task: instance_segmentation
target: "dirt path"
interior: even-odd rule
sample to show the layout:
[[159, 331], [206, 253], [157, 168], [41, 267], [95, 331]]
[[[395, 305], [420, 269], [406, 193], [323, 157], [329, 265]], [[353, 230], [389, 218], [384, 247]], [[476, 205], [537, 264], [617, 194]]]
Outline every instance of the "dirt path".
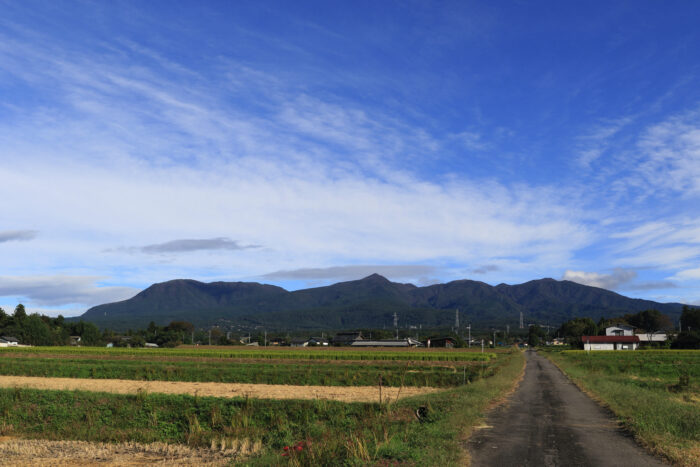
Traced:
[[[127, 394], [133, 394], [143, 390], [149, 393], [180, 394], [220, 397], [246, 397], [269, 399], [326, 399], [347, 402], [379, 402], [379, 387], [369, 386], [346, 387], [340, 386], [306, 386], [197, 382], [148, 381], [109, 379], [46, 378], [42, 377], [12, 376], [0, 376], [0, 387], [24, 387], [36, 389], [65, 390], [78, 390]], [[392, 400], [412, 396], [434, 392], [441, 389], [426, 387], [406, 387], [402, 388], [384, 387], [382, 391], [383, 400]]]
[[529, 351], [527, 355], [527, 365], [523, 381], [507, 403], [494, 411], [488, 418], [486, 423], [468, 442], [473, 466], [602, 466], [639, 467], [663, 465], [661, 461], [649, 455], [634, 442], [618, 425], [615, 419], [583, 393], [572, 383], [547, 359]]

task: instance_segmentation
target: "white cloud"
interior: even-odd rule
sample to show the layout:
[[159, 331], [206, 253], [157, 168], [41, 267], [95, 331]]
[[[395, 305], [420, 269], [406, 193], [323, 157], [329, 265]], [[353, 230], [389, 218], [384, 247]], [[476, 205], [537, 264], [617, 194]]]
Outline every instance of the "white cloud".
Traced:
[[[0, 48], [0, 52], [20, 79], [37, 85], [45, 80], [60, 88], [55, 104], [60, 110], [36, 108], [17, 111], [16, 118], [0, 124], [0, 136], [5, 146], [0, 194], [7, 195], [41, 184], [47, 197], [23, 197], [2, 212], [15, 220], [41, 220], [41, 226], [55, 235], [33, 251], [59, 255], [64, 246], [57, 239], [81, 233], [83, 253], [112, 250], [91, 262], [112, 277], [111, 267], [133, 268], [133, 258], [120, 258], [117, 245], [152, 245], [146, 251], [174, 247], [161, 245], [164, 238], [205, 239], [224, 233], [243, 245], [265, 245], [255, 251], [239, 249], [235, 259], [207, 254], [208, 249], [193, 248], [187, 259], [190, 268], [234, 268], [238, 277], [258, 276], [272, 270], [297, 269], [300, 264], [397, 263], [452, 260], [484, 263], [496, 257], [527, 256], [532, 263], [551, 264], [569, 259], [571, 252], [591, 242], [591, 232], [581, 221], [577, 202], [560, 189], [465, 179], [426, 179], [394, 163], [399, 153], [404, 162], [439, 157], [440, 141], [428, 131], [392, 115], [333, 98], [323, 100], [308, 93], [278, 88], [285, 85], [274, 80], [261, 80], [272, 88], [260, 89], [259, 76], [246, 67], [235, 86], [262, 95], [254, 111], [245, 106], [223, 107], [218, 85], [169, 65], [166, 71], [124, 67], [117, 57], [88, 55], [77, 50], [27, 46], [17, 41], [10, 47]], [[168, 271], [188, 273], [187, 265], [178, 258], [168, 258]], [[234, 75], [239, 65], [229, 61], [224, 64]]]
[[[66, 294], [58, 288], [26, 289], [37, 303], [92, 303], [101, 297], [108, 301], [127, 292], [96, 285], [94, 274], [131, 284], [147, 284], [176, 277], [232, 279], [308, 274], [344, 278], [360, 273], [339, 265], [456, 265], [419, 274], [432, 282], [434, 273], [454, 275], [469, 271], [464, 265], [474, 265], [473, 274], [499, 271], [500, 276], [530, 279], [570, 263], [574, 253], [610, 234], [620, 244], [610, 262], [624, 267], [653, 264], [680, 265], [699, 255], [700, 225], [679, 226], [658, 219], [626, 232], [601, 231], [590, 208], [597, 196], [555, 184], [543, 185], [471, 178], [466, 170], [455, 174], [423, 173], [412, 169], [423, 161], [437, 161], [455, 140], [472, 152], [493, 148], [478, 129], [447, 136], [420, 124], [420, 114], [412, 118], [344, 99], [325, 89], [320, 92], [302, 82], [295, 85], [251, 65], [222, 59], [210, 75], [190, 70], [134, 43], [111, 44], [108, 52], [97, 54], [39, 37], [33, 46], [19, 35], [0, 34], [0, 58], [5, 66], [0, 79], [10, 79], [33, 90], [42, 104], [32, 107], [4, 104], [0, 127], [3, 157], [0, 167], [0, 197], [14, 201], [3, 205], [0, 213], [14, 225], [35, 227], [44, 234], [31, 242], [3, 243], [3, 268], [20, 278], [48, 272], [87, 279], [66, 284]], [[697, 138], [690, 115], [650, 130], [640, 144], [641, 156], [664, 162], [642, 166], [644, 174], [663, 173], [664, 167], [685, 169], [686, 178], [674, 185], [691, 190]], [[609, 120], [587, 136], [588, 163], [600, 161], [628, 120]], [[611, 286], [628, 283], [620, 275], [566, 271], [581, 280]], [[118, 245], [139, 245], [142, 252], [188, 251], [187, 255], [132, 255]], [[149, 68], [134, 65], [144, 60], [155, 65]], [[409, 272], [392, 269], [395, 278]]]
[[673, 276], [669, 279], [683, 281], [696, 280], [700, 280], [700, 268], [696, 268], [692, 269], [687, 269], [679, 271]]
[[637, 275], [637, 271], [628, 270], [620, 268], [616, 268], [612, 273], [606, 274], [591, 272], [566, 270], [562, 278], [563, 280], [567, 280], [590, 286], [613, 290], [636, 279]]
[[605, 121], [594, 127], [586, 134], [580, 138], [580, 148], [578, 154], [577, 162], [584, 167], [589, 167], [600, 158], [605, 152], [609, 150], [615, 136], [634, 120], [631, 116]]
[[648, 128], [640, 140], [638, 146], [641, 153], [641, 158], [637, 172], [648, 184], [656, 189], [662, 188], [690, 195], [700, 195], [700, 109], [672, 117]]
[[11, 297], [21, 300], [27, 299], [39, 306], [60, 306], [74, 304], [79, 304], [87, 307], [103, 303], [127, 299], [138, 293], [139, 289], [117, 286], [100, 286], [99, 281], [103, 278], [87, 276], [15, 276], [11, 277], [0, 277], [0, 297]]

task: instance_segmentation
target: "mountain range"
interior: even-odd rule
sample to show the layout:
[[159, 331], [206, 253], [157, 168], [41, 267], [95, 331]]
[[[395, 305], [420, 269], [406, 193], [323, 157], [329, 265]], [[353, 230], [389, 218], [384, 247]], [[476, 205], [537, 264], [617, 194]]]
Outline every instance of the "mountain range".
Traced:
[[455, 310], [459, 310], [461, 324], [471, 323], [474, 328], [501, 327], [509, 324], [514, 329], [518, 326], [521, 311], [526, 325], [530, 323], [557, 325], [574, 317], [608, 318], [655, 308], [675, 320], [681, 315], [682, 303], [662, 303], [626, 297], [612, 291], [571, 282], [546, 278], [515, 285], [500, 284], [496, 286], [473, 280], [461, 280], [421, 287], [391, 281], [375, 273], [365, 278], [321, 287], [289, 291], [277, 286], [252, 282], [219, 282], [205, 283], [193, 280], [181, 279], [154, 284], [128, 300], [95, 306], [78, 318], [105, 328], [119, 330], [143, 328], [152, 321], [159, 325], [166, 325], [172, 321], [189, 321], [199, 327], [217, 325], [227, 329], [264, 327], [271, 330], [393, 328], [393, 314], [397, 313], [400, 327], [419, 326], [426, 328], [449, 327], [455, 323]]

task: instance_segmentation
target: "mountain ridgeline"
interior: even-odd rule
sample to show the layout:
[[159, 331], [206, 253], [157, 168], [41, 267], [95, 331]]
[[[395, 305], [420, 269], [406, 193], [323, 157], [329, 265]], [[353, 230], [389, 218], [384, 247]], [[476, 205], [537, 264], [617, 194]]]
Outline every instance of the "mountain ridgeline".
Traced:
[[510, 326], [514, 329], [519, 323], [520, 311], [524, 314], [525, 324], [532, 323], [556, 325], [574, 317], [612, 317], [654, 308], [677, 320], [683, 305], [676, 303], [662, 303], [626, 297], [611, 291], [567, 281], [540, 279], [517, 285], [502, 284], [494, 286], [478, 281], [462, 280], [422, 287], [392, 282], [376, 273], [363, 279], [291, 292], [277, 286], [248, 282], [222, 282], [204, 283], [193, 280], [174, 280], [153, 285], [128, 300], [96, 306], [88, 310], [79, 318], [102, 327], [118, 330], [143, 328], [151, 321], [163, 326], [173, 321], [188, 321], [198, 326], [247, 327], [263, 326], [271, 330], [392, 328], [394, 311], [398, 314], [400, 327], [420, 325], [424, 328], [448, 327], [454, 324], [455, 310], [459, 308], [461, 324], [469, 322], [476, 328]]

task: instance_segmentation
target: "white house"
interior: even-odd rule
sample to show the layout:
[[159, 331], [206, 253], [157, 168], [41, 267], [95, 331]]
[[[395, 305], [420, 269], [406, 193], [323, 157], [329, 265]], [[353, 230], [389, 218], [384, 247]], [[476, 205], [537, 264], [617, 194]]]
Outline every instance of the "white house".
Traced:
[[606, 336], [634, 336], [634, 327], [627, 325], [621, 324], [619, 325], [606, 327]]
[[19, 345], [19, 341], [16, 338], [8, 336], [2, 336], [2, 338], [0, 338], [0, 347], [5, 347], [12, 346], [14, 347]]
[[639, 346], [639, 339], [637, 336], [621, 335], [608, 335], [604, 336], [582, 336], [581, 338], [583, 343], [584, 349], [588, 351], [595, 350], [636, 350]]

